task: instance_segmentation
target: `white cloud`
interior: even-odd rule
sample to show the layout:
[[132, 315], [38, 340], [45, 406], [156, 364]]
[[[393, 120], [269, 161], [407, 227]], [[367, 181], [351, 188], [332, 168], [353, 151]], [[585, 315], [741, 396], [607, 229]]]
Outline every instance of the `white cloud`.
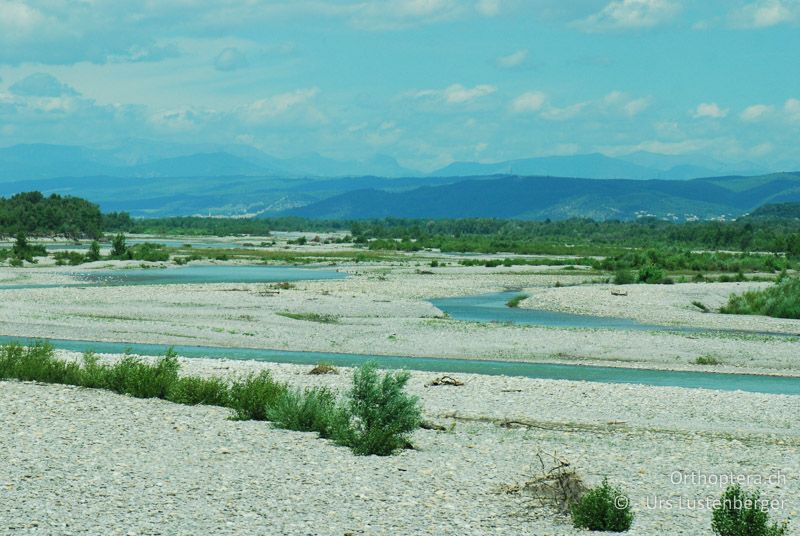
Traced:
[[746, 107], [740, 114], [740, 118], [745, 121], [757, 121], [762, 119], [771, 114], [774, 110], [772, 106], [761, 104], [757, 104]]
[[606, 95], [602, 100], [602, 105], [608, 110], [618, 110], [630, 117], [634, 117], [649, 107], [651, 100], [649, 97], [633, 98], [627, 94], [617, 90]]
[[576, 26], [587, 31], [602, 31], [646, 28], [653, 27], [668, 22], [674, 18], [681, 9], [681, 4], [674, 0], [614, 0], [609, 3], [599, 12], [577, 22]]
[[791, 120], [800, 122], [800, 100], [794, 98], [790, 98], [785, 101], [783, 109], [786, 114], [787, 118]]
[[527, 49], [521, 49], [507, 55], [497, 58], [497, 63], [499, 67], [508, 69], [520, 66], [527, 60], [529, 53]]
[[496, 86], [485, 84], [478, 85], [471, 88], [466, 87], [460, 84], [454, 84], [442, 90], [423, 90], [412, 93], [412, 96], [416, 98], [423, 98], [428, 97], [438, 99], [450, 104], [459, 104], [466, 103], [491, 94], [497, 90]]
[[545, 104], [547, 99], [546, 94], [538, 91], [527, 92], [520, 95], [512, 101], [511, 106], [512, 111], [519, 113], [524, 113], [537, 112], [541, 110]]
[[721, 108], [717, 103], [712, 102], [710, 103], [701, 103], [693, 110], [692, 115], [695, 118], [712, 118], [717, 119], [724, 118], [728, 113], [728, 109]]
[[592, 103], [589, 102], [581, 102], [560, 108], [551, 106], [544, 109], [541, 114], [541, 117], [548, 120], [561, 121], [572, 119], [578, 115]]
[[256, 121], [273, 118], [279, 116], [312, 100], [319, 92], [319, 88], [307, 88], [279, 94], [258, 100], [246, 106], [243, 110], [246, 120], [252, 121]]
[[21, 2], [5, 1], [0, 4], [0, 34], [6, 35], [6, 38], [28, 34], [32, 33], [43, 23], [45, 19], [41, 12]]
[[730, 17], [732, 26], [742, 28], [764, 28], [795, 21], [800, 17], [800, 3], [796, 0], [757, 0], [738, 9], [731, 13]]
[[495, 16], [500, 12], [501, 6], [501, 0], [478, 0], [476, 4], [476, 10], [482, 15], [490, 17]]

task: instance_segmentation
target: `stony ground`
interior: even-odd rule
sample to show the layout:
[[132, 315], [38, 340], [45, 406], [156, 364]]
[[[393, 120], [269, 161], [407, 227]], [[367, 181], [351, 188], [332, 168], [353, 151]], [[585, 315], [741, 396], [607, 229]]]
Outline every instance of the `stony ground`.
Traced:
[[[566, 535], [579, 533], [553, 511], [531, 506], [528, 496], [504, 492], [508, 486], [522, 483], [536, 470], [536, 452], [555, 452], [570, 462], [590, 485], [606, 476], [629, 492], [637, 517], [631, 534], [709, 534], [710, 511], [690, 506], [652, 508], [654, 500], [717, 498], [722, 492], [721, 486], [675, 480], [675, 474], [781, 476], [775, 484], [760, 484], [766, 495], [782, 502], [774, 516], [796, 520], [800, 509], [800, 426], [797, 421], [800, 399], [788, 396], [462, 375], [463, 387], [425, 387], [435, 375], [414, 372], [409, 390], [421, 396], [427, 419], [453, 429], [445, 432], [421, 430], [412, 437], [416, 448], [390, 458], [358, 457], [311, 434], [275, 430], [267, 423], [230, 421], [222, 408], [181, 406], [158, 400], [139, 400], [102, 391], [0, 381], [0, 493], [0, 533], [29, 534], [390, 534], [507, 534]], [[326, 385], [343, 390], [349, 382], [350, 370], [326, 377], [306, 375], [309, 367], [216, 360], [183, 360], [184, 373], [231, 376], [262, 368], [295, 385]], [[502, 427], [499, 420], [524, 421], [528, 426]]]
[[[351, 274], [347, 280], [298, 282], [294, 288], [280, 290], [261, 284], [160, 285], [127, 287], [0, 289], [0, 335], [188, 345], [227, 346], [394, 355], [532, 360], [697, 370], [694, 359], [711, 356], [723, 364], [710, 370], [800, 374], [800, 339], [728, 334], [704, 334], [548, 328], [462, 322], [446, 318], [428, 302], [428, 298], [488, 293], [511, 288], [524, 289], [531, 297], [520, 306], [629, 318], [645, 322], [722, 329], [800, 333], [800, 321], [703, 313], [690, 302], [698, 300], [713, 308], [722, 304], [730, 293], [763, 286], [763, 283], [644, 285], [626, 285], [627, 296], [614, 296], [608, 284], [577, 284], [597, 279], [596, 275], [560, 272], [552, 267], [485, 268], [452, 266], [420, 269], [413, 261], [364, 266], [354, 265], [333, 267]], [[68, 281], [67, 268], [44, 267], [20, 270], [0, 267], [0, 284], [62, 284]], [[336, 315], [340, 322], [329, 324], [295, 320], [279, 315], [284, 312]], [[556, 282], [575, 286], [554, 287]]]

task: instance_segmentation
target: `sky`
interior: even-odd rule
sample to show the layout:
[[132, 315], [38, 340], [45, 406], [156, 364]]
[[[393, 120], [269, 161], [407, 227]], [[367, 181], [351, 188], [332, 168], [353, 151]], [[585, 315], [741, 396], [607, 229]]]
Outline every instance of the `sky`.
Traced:
[[0, 147], [21, 143], [53, 143], [103, 147], [141, 138], [165, 143], [248, 144], [274, 156], [287, 157], [313, 152], [340, 159], [361, 159], [388, 153], [407, 166], [428, 171], [455, 161], [493, 162], [517, 158], [601, 152], [614, 157], [641, 150], [676, 155], [702, 154], [727, 162], [751, 161], [773, 169], [800, 169], [800, 0], [331, 0], [147, 0], [0, 0]]

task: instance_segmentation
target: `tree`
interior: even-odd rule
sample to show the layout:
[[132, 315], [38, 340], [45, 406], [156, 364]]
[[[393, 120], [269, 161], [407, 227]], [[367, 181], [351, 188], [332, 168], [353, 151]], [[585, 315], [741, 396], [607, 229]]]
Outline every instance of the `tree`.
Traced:
[[97, 240], [94, 240], [90, 245], [89, 250], [86, 256], [87, 261], [91, 262], [100, 260], [100, 246]]
[[120, 233], [114, 236], [112, 243], [111, 257], [116, 258], [122, 258], [126, 257], [128, 249], [126, 244], [126, 240], [124, 234]]
[[19, 231], [16, 236], [16, 239], [12, 249], [13, 255], [19, 258], [24, 258], [27, 254], [29, 247], [28, 240], [23, 231]]

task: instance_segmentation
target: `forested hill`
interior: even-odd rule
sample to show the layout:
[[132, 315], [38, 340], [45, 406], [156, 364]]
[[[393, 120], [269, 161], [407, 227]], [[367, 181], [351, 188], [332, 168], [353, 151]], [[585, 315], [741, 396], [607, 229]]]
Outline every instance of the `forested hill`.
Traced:
[[755, 218], [795, 219], [794, 220], [800, 219], [800, 202], [786, 202], [788, 203], [767, 204], [752, 212], [749, 217]]
[[39, 192], [26, 192], [17, 194], [9, 198], [0, 198], [0, 236], [12, 236], [19, 232], [32, 236], [62, 236], [70, 238], [99, 237], [102, 233], [102, 215], [97, 205], [80, 198], [53, 194], [47, 197]]

